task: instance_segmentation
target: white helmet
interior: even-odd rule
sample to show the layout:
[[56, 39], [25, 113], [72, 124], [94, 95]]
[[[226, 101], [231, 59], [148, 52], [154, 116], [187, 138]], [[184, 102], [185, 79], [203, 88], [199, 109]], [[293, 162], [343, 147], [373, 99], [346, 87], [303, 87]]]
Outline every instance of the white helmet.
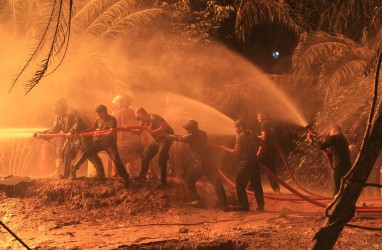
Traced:
[[131, 98], [129, 96], [125, 95], [118, 95], [113, 98], [112, 103], [118, 107], [119, 108], [123, 107], [127, 107], [131, 105]]

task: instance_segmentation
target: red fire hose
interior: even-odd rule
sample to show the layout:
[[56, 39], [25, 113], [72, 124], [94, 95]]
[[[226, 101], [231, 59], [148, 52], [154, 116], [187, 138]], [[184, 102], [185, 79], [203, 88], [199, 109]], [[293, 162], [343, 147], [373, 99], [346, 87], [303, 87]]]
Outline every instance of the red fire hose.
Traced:
[[[290, 201], [294, 202], [299, 201], [305, 201], [300, 198], [289, 198], [277, 196], [264, 194], [264, 198], [275, 200], [284, 201]], [[231, 186], [236, 187], [235, 183], [228, 178], [218, 166], [219, 175], [220, 174]], [[249, 190], [247, 190], [245, 191], [249, 194], [254, 194], [254, 192]], [[324, 199], [327, 200], [324, 198], [313, 198], [316, 200]]]
[[322, 196], [320, 195], [315, 194], [309, 191], [302, 187], [296, 179], [295, 179], [293, 174], [286, 160], [284, 155], [281, 150], [279, 146], [276, 143], [276, 147], [278, 151], [278, 152], [282, 159], [284, 164], [283, 164], [285, 169], [286, 169], [289, 174], [290, 175], [292, 179], [299, 188], [306, 193], [311, 195], [323, 198], [331, 199], [332, 198]]
[[[265, 166], [263, 164], [259, 163], [259, 167], [273, 179], [283, 186], [291, 192], [302, 199], [315, 205], [322, 207], [326, 207], [328, 205], [326, 204], [318, 201], [314, 198], [309, 197], [303, 194], [302, 194], [290, 186], [281, 179], [271, 171]], [[358, 212], [369, 213], [381, 213], [382, 211], [382, 207], [357, 207], [356, 211]], [[236, 185], [227, 177], [224, 174], [219, 167], [219, 172], [226, 181], [230, 184], [234, 186]], [[264, 196], [265, 198], [269, 198], [269, 196]], [[219, 147], [218, 144], [217, 147]]]
[[[38, 137], [45, 139], [55, 137], [67, 137], [67, 134], [69, 133], [36, 133], [35, 132], [34, 137], [40, 136]], [[124, 127], [118, 127], [117, 130], [118, 131], [128, 132], [131, 129], [147, 130], [147, 127], [145, 126], [126, 126]], [[110, 131], [108, 130], [100, 130], [98, 131], [94, 131], [81, 133], [77, 134], [84, 137], [88, 137], [93, 136], [97, 133], [98, 134], [104, 134]]]
[[[290, 175], [292, 179], [298, 187], [307, 193], [321, 198], [321, 200], [331, 200], [332, 199], [331, 197], [321, 196], [314, 194], [304, 189], [297, 181], [294, 177], [294, 176], [289, 166], [286, 161], [285, 157], [282, 152], [278, 145], [276, 145], [280, 155], [281, 156], [284, 163], [284, 168], [287, 169], [287, 170]], [[322, 151], [328, 162], [330, 168], [333, 169], [331, 162], [328, 155], [326, 151], [322, 150]], [[380, 198], [376, 198], [372, 199], [360, 199], [360, 201], [379, 201], [382, 199]], [[320, 200], [320, 199], [315, 198], [316, 200]]]

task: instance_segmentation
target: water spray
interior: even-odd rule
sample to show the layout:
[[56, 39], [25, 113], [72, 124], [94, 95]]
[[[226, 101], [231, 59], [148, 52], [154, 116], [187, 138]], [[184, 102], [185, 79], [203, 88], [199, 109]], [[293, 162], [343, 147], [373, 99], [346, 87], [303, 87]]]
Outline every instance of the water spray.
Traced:
[[2, 128], [4, 129], [0, 129], [0, 140], [20, 139], [25, 139], [30, 138], [34, 135], [34, 131], [39, 130], [44, 130], [44, 128]]

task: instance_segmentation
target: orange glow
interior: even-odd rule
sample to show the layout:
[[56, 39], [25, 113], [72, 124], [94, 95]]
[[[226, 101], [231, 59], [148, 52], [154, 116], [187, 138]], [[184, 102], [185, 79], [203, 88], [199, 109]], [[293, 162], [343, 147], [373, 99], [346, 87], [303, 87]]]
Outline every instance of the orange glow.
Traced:
[[33, 134], [37, 132], [38, 131], [42, 131], [47, 129], [45, 128], [2, 128], [4, 129], [0, 129], [0, 140], [18, 139], [27, 138], [33, 138]]

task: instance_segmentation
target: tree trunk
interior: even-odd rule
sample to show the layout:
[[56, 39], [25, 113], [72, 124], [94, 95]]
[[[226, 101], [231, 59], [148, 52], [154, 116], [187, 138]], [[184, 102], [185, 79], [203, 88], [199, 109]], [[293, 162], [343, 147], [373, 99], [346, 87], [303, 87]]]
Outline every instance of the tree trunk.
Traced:
[[[382, 101], [380, 101], [377, 111], [368, 134], [365, 138], [361, 150], [353, 167], [347, 175], [342, 181], [341, 186], [341, 190], [332, 203], [326, 209], [326, 217], [324, 224], [314, 236], [311, 249], [318, 250], [325, 250], [332, 249], [344, 227], [353, 217], [355, 213], [357, 200], [359, 197], [363, 188], [363, 184], [367, 181], [368, 177], [379, 154], [382, 146]], [[378, 86], [379, 69], [381, 58], [381, 54], [377, 70], [376, 79], [376, 85]]]

